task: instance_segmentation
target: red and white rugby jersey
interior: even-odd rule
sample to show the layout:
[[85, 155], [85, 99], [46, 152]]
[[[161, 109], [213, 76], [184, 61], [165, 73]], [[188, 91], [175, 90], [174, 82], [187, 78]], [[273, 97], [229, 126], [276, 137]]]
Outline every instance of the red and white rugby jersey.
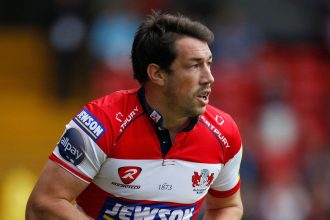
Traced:
[[77, 204], [86, 214], [96, 219], [195, 219], [198, 213], [204, 197], [208, 193], [218, 197], [228, 197], [237, 191], [240, 185], [239, 170], [242, 153], [241, 139], [237, 126], [229, 115], [213, 107], [208, 105], [204, 114], [191, 120], [190, 124], [177, 135], [172, 143], [167, 129], [162, 128], [162, 116], [148, 105], [144, 97], [144, 89], [136, 89], [116, 92], [87, 104], [67, 125], [64, 133], [57, 146], [49, 158], [90, 185], [77, 197]]

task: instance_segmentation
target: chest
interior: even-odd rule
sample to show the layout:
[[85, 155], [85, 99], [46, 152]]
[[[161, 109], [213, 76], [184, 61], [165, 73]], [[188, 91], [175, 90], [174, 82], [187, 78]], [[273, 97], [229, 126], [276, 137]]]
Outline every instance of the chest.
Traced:
[[[134, 123], [126, 128], [122, 133], [118, 135], [116, 139], [113, 143], [109, 143], [111, 151], [108, 157], [113, 158], [133, 160], [166, 159], [175, 159], [193, 162], [215, 164], [224, 163], [224, 154], [223, 149], [219, 143], [219, 141], [214, 134], [209, 131], [205, 126], [198, 124], [192, 131], [186, 132], [178, 132], [174, 139], [171, 139], [168, 133], [164, 132], [159, 132], [155, 126], [150, 125], [150, 123], [142, 122], [144, 123]], [[167, 148], [164, 152], [164, 147]]]
[[174, 159], [133, 160], [108, 158], [102, 167], [98, 175], [95, 177], [94, 182], [102, 189], [118, 197], [130, 199], [159, 201], [163, 201], [188, 204], [196, 202], [205, 196], [209, 188], [216, 178], [221, 170], [221, 165], [217, 164], [198, 163]]
[[125, 129], [123, 133], [119, 135], [111, 148], [110, 154], [102, 166], [94, 181], [97, 185], [107, 192], [115, 196], [135, 200], [142, 200], [163, 201], [190, 204], [196, 202], [206, 195], [209, 188], [220, 173], [223, 162], [223, 154], [219, 143], [212, 133], [203, 127], [196, 126], [193, 131], [187, 132], [178, 132], [166, 154], [161, 150], [163, 141], [168, 141], [168, 139], [160, 137], [155, 130], [156, 128], [146, 123], [133, 123]]

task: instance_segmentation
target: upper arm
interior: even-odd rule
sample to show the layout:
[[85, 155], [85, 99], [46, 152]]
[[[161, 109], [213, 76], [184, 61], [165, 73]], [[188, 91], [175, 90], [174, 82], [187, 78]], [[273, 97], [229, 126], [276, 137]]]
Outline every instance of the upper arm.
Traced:
[[209, 194], [207, 195], [205, 200], [206, 210], [204, 217], [204, 220], [215, 219], [220, 220], [238, 220], [242, 218], [243, 214], [243, 206], [240, 194], [240, 191], [238, 191], [232, 195], [228, 197], [222, 198], [218, 198], [213, 196]]
[[[68, 123], [64, 132], [60, 140], [48, 160], [30, 196], [27, 204], [26, 213], [29, 219], [63, 218], [68, 219], [80, 219], [77, 217], [83, 215], [71, 204], [90, 183], [98, 172], [107, 156], [100, 146], [105, 141], [104, 137], [105, 129], [98, 118], [86, 109], [83, 109], [75, 118]], [[94, 125], [88, 127], [86, 125]]]
[[72, 174], [65, 170], [53, 161], [48, 160], [32, 193], [31, 192], [30, 200], [35, 201], [44, 201], [44, 202], [55, 199], [64, 199], [70, 202], [74, 200], [88, 185], [86, 182], [84, 182]]
[[219, 198], [215, 197], [210, 194], [207, 194], [205, 201], [206, 209], [219, 209], [231, 207], [236, 207], [241, 208], [243, 207], [240, 192], [240, 190], [239, 190], [232, 195], [228, 197], [223, 198]]
[[72, 202], [88, 185], [88, 183], [84, 182], [69, 172], [65, 170], [53, 161], [49, 160], [46, 165], [41, 174], [39, 179], [34, 188], [29, 198], [26, 208], [26, 219], [30, 220], [49, 219], [90, 219], [85, 214], [73, 206]]

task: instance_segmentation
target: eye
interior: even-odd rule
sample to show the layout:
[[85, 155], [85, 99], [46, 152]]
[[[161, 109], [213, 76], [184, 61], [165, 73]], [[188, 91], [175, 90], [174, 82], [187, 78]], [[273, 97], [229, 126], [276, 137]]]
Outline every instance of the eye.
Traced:
[[199, 68], [199, 64], [197, 63], [195, 64], [194, 65], [193, 63], [192, 68]]

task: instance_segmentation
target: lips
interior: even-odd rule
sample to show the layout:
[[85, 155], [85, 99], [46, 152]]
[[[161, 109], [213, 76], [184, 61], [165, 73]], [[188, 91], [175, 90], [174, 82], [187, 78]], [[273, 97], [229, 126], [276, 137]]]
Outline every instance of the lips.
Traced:
[[197, 95], [198, 100], [204, 104], [204, 105], [208, 104], [209, 100], [209, 96], [211, 92], [211, 90], [207, 89], [209, 90], [204, 90]]

